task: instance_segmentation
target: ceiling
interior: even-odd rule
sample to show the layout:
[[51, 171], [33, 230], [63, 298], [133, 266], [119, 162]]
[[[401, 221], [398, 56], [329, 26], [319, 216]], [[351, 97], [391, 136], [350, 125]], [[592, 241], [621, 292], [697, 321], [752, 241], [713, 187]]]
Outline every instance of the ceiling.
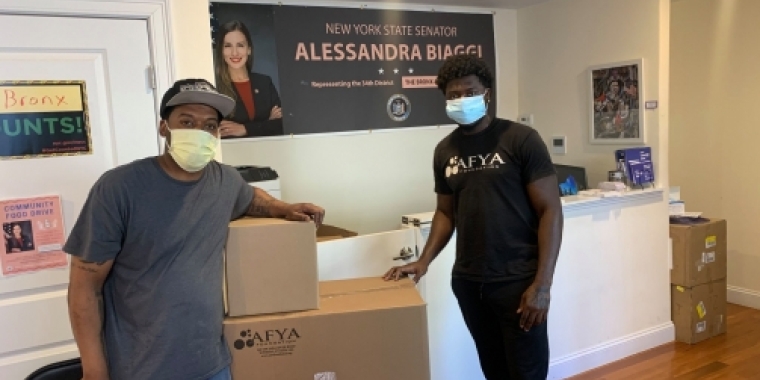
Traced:
[[[405, 4], [418, 4], [436, 6], [451, 6], [466, 7], [489, 8], [493, 8], [516, 9], [549, 1], [551, 0], [358, 0], [363, 3], [370, 4], [376, 3]], [[349, 1], [356, 2], [356, 0], [344, 0]]]

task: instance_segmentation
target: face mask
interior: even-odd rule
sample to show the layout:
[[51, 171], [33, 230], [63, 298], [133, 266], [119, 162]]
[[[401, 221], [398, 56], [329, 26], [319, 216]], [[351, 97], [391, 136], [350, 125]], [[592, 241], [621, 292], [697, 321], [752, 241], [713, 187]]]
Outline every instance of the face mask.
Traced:
[[485, 95], [478, 95], [470, 97], [462, 97], [457, 99], [447, 100], [446, 110], [448, 117], [461, 126], [472, 126], [486, 115], [487, 107], [485, 101]]
[[184, 170], [191, 173], [197, 172], [201, 170], [214, 158], [217, 145], [217, 138], [211, 134], [202, 130], [190, 129], [170, 129], [171, 139], [171, 143], [168, 149], [169, 153], [176, 163]]

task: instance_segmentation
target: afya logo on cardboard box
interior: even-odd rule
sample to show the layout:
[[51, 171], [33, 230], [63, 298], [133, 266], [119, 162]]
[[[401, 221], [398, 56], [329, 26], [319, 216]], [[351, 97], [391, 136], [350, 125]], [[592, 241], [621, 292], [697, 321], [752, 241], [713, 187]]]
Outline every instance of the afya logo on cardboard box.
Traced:
[[261, 331], [243, 330], [240, 334], [241, 338], [236, 340], [233, 344], [236, 350], [241, 350], [247, 347], [251, 348], [255, 346], [259, 346], [278, 345], [294, 343], [301, 337], [295, 328], [286, 328], [282, 329], [277, 329]]

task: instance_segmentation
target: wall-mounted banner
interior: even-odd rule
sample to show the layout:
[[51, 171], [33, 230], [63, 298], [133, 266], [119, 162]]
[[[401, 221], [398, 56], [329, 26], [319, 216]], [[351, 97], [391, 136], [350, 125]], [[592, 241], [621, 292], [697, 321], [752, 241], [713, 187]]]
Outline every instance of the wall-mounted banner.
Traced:
[[85, 86], [84, 81], [0, 81], [0, 159], [42, 157], [68, 155], [90, 154], [92, 150]]
[[67, 255], [62, 251], [65, 237], [60, 198], [59, 196], [39, 197], [0, 201], [0, 223], [4, 245], [0, 255], [0, 260], [3, 275], [13, 275], [53, 268], [65, 268], [68, 264]]
[[460, 53], [480, 55], [495, 72], [495, 56], [493, 14], [476, 14], [247, 4], [214, 2], [210, 6], [217, 88], [238, 100], [237, 108], [221, 127], [223, 138], [236, 138], [384, 129], [454, 124], [445, 114], [445, 98], [434, 82], [439, 69], [448, 56]]

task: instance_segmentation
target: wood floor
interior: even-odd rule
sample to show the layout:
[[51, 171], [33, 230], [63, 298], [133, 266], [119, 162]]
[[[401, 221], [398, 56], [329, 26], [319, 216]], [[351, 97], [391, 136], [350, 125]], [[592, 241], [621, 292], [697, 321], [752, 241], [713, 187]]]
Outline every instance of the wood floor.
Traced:
[[760, 379], [760, 311], [735, 305], [728, 304], [727, 334], [709, 339], [695, 345], [676, 343], [662, 346], [572, 378], [574, 380], [613, 380], [672, 379], [685, 380], [698, 379], [702, 380], [723, 379]]

